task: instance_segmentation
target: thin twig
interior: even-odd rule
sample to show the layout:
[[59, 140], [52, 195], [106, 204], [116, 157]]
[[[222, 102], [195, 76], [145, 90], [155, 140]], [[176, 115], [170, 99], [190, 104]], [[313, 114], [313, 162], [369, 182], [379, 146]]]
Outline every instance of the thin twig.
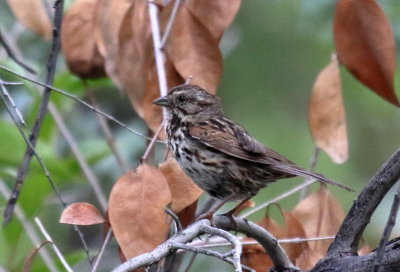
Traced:
[[[129, 169], [126, 163], [123, 159], [118, 150], [115, 144], [115, 140], [113, 136], [109, 125], [105, 117], [99, 114], [96, 114], [97, 117], [101, 128], [106, 139], [106, 141], [110, 149], [114, 156], [117, 163], [121, 169], [122, 172], [127, 172]], [[100, 107], [95, 96], [91, 90], [90, 89], [87, 93], [90, 100], [93, 106], [99, 109], [100, 109]]]
[[15, 46], [11, 46], [8, 42], [6, 36], [5, 36], [3, 31], [0, 26], [0, 43], [3, 47], [10, 58], [21, 67], [31, 74], [36, 74], [36, 71], [27, 64], [21, 60], [19, 54], [17, 53], [19, 52], [12, 48], [15, 48]]
[[[7, 224], [12, 218], [14, 207], [18, 199], [19, 194], [27, 173], [33, 154], [31, 146], [34, 148], [36, 145], [39, 133], [45, 116], [47, 112], [47, 107], [50, 99], [51, 89], [45, 88], [39, 108], [38, 113], [31, 132], [29, 136], [29, 142], [32, 144], [27, 146], [25, 153], [17, 173], [15, 184], [5, 210], [4, 213], [4, 224]], [[47, 69], [46, 84], [51, 85], [53, 84], [58, 54], [60, 50], [61, 46], [60, 42], [61, 26], [64, 2], [63, 0], [57, 0], [54, 6], [55, 10], [54, 19], [54, 25], [51, 49], [47, 64]]]
[[233, 260], [232, 264], [236, 272], [241, 272], [242, 270], [240, 259], [240, 258], [242, 251], [242, 247], [238, 239], [233, 235], [226, 231], [206, 225], [202, 225], [200, 229], [205, 233], [214, 235], [222, 237], [229, 241], [232, 244], [233, 248], [231, 253], [232, 259]]
[[[0, 69], [1, 69], [17, 76], [20, 78], [24, 79], [37, 85], [48, 88], [73, 100], [85, 106], [91, 110], [103, 116], [122, 127], [126, 129], [130, 132], [145, 139], [150, 140], [151, 140], [151, 138], [146, 136], [141, 133], [136, 131], [129, 127], [127, 125], [108, 114], [99, 110], [86, 102], [82, 100], [77, 96], [69, 93], [53, 86], [46, 84], [20, 74], [8, 68], [1, 65], [0, 64]], [[161, 143], [165, 144], [166, 142], [164, 141], [156, 140], [157, 143]]]
[[[207, 250], [202, 248], [198, 248], [190, 246], [183, 244], [174, 244], [172, 248], [181, 249], [186, 251], [190, 251], [196, 253], [214, 257], [222, 260], [232, 265], [236, 265], [233, 259], [229, 258], [230, 254], [232, 254], [232, 251], [227, 254], [223, 254], [215, 251]], [[239, 263], [242, 269], [246, 271], [255, 272], [255, 270], [251, 269], [251, 268]]]
[[[30, 146], [32, 151], [33, 155], [39, 164], [45, 176], [64, 208], [68, 205], [67, 204], [63, 199], [60, 192], [56, 186], [54, 181], [52, 179], [48, 170], [48, 169], [40, 155], [39, 155], [29, 141], [23, 130], [13, 115], [11, 110], [7, 104], [5, 104], [10, 116], [13, 120], [21, 136], [27, 145], [28, 146]], [[84, 238], [83, 234], [80, 230], [78, 226], [74, 225], [74, 229], [77, 233], [81, 241], [89, 261], [91, 264], [91, 260], [88, 247]], [[2, 96], [2, 94], [0, 91], [0, 96]], [[4, 102], [4, 98], [2, 97], [2, 98]]]
[[[22, 85], [22, 83], [12, 82], [6, 82], [1, 80], [3, 79], [0, 79], [0, 84], [1, 90], [5, 99], [6, 99], [13, 109], [15, 114], [22, 125], [26, 127], [26, 124], [23, 117], [21, 113], [18, 109], [11, 96], [5, 87], [5, 85], [12, 86], [18, 85]], [[6, 100], [5, 103], [7, 103]]]
[[[190, 246], [205, 248], [222, 247], [230, 246], [230, 244], [225, 242], [224, 241], [224, 240], [220, 238], [216, 238], [212, 239], [212, 238], [205, 241], [200, 240], [196, 240], [188, 244]], [[303, 238], [297, 237], [285, 239], [278, 239], [277, 242], [281, 244], [293, 244], [306, 242], [313, 241], [317, 241], [332, 240], [336, 237], [334, 236], [327, 236], [323, 237], [317, 237]], [[247, 245], [253, 245], [260, 244], [256, 241], [250, 241], [245, 238], [246, 239], [247, 240], [243, 240], [244, 238], [243, 236], [243, 238], [239, 238], [239, 240], [242, 246]]]
[[177, 232], [181, 232], [183, 228], [178, 216], [170, 209], [168, 207], [164, 207], [164, 211], [174, 220], [176, 226]]
[[374, 272], [379, 272], [383, 271], [382, 262], [385, 250], [385, 248], [388, 242], [389, 238], [389, 237], [396, 222], [396, 218], [399, 210], [400, 200], [400, 186], [399, 186], [394, 196], [390, 214], [386, 225], [380, 242], [377, 251], [376, 257], [374, 261]]
[[156, 140], [164, 125], [164, 122], [162, 122], [155, 133], [154, 134], [144, 154], [141, 159], [141, 161], [146, 161], [149, 154], [153, 147]]
[[95, 272], [97, 269], [104, 252], [106, 247], [112, 236], [112, 228], [110, 227], [104, 240], [101, 247], [99, 252], [95, 258], [91, 272]]
[[273, 203], [277, 202], [291, 195], [316, 182], [316, 180], [315, 179], [311, 179], [306, 181], [300, 185], [295, 187], [288, 191], [276, 197], [257, 206], [253, 208], [239, 217], [243, 218], [246, 218], [252, 214], [268, 206]]
[[181, 0], [175, 0], [171, 13], [164, 31], [160, 44], [160, 48], [163, 49], [168, 39], [177, 14], [178, 9], [181, 3]]
[[97, 199], [103, 211], [105, 211], [107, 207], [107, 198], [103, 190], [97, 177], [91, 169], [87, 161], [79, 149], [77, 142], [75, 138], [67, 127], [64, 121], [62, 116], [54, 105], [55, 104], [49, 103], [49, 111], [51, 114], [61, 133], [69, 146], [79, 165], [84, 175], [87, 179], [94, 192]]
[[[167, 95], [167, 89], [168, 91], [166, 75], [164, 64], [164, 54], [162, 50], [160, 38], [160, 33], [158, 15], [158, 7], [153, 0], [148, 0], [148, 8], [150, 20], [152, 37], [153, 39], [153, 43], [155, 58], [156, 65], [158, 78], [160, 93], [161, 97]], [[163, 106], [163, 108], [164, 121], [166, 118], [167, 111]]]
[[[26, 233], [29, 238], [34, 246], [36, 247], [40, 246], [41, 242], [37, 233], [32, 224], [27, 220], [25, 215], [21, 207], [17, 204], [15, 208], [15, 212], [16, 218], [20, 221], [25, 233]], [[53, 261], [53, 259], [49, 252], [47, 248], [42, 248], [39, 252], [39, 254], [47, 268], [51, 272], [57, 272], [59, 271], [57, 267]], [[0, 192], [5, 200], [7, 199], [10, 193], [9, 189], [5, 186], [5, 182], [0, 179]]]
[[65, 269], [69, 272], [73, 272], [72, 268], [70, 267], [54, 242], [46, 230], [38, 217], [35, 217], [34, 220], [38, 227], [41, 232], [46, 239], [51, 242], [53, 249], [55, 253], [63, 265]]

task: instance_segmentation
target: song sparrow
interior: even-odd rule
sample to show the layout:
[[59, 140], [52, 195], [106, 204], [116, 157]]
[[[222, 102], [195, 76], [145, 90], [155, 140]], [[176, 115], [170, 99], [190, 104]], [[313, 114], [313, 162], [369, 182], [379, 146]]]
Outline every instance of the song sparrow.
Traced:
[[297, 176], [312, 177], [326, 183], [335, 185], [348, 190], [352, 190], [319, 174], [309, 172], [299, 167], [281, 155], [264, 146], [252, 137], [240, 126], [224, 116], [221, 103], [217, 97], [208, 93], [200, 87], [193, 85], [181, 85], [171, 89], [168, 94], [153, 101], [154, 104], [166, 107], [167, 111], [167, 120], [166, 127], [168, 143], [173, 152], [175, 158], [188, 176], [201, 188], [214, 198], [229, 200], [240, 200], [247, 199], [255, 195], [260, 190], [275, 180]]

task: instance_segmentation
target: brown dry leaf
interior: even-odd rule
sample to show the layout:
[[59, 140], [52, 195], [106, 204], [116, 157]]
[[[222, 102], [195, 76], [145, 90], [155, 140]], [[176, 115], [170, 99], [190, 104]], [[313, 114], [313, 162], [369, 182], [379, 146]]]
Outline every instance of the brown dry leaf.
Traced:
[[[157, 130], [160, 125], [162, 121], [162, 108], [152, 103], [156, 98], [160, 97], [160, 93], [158, 80], [156, 68], [154, 64], [152, 64], [152, 67], [147, 69], [146, 77], [145, 90], [142, 98], [137, 97], [133, 93], [129, 95], [133, 104], [133, 99], [141, 99], [140, 104], [136, 103], [135, 109], [138, 107], [137, 111], [143, 112], [143, 118], [146, 122], [146, 123], [153, 132]], [[164, 64], [167, 81], [167, 86], [175, 86], [183, 83], [183, 80], [176, 71], [171, 62], [167, 57]], [[162, 139], [165, 137], [164, 129], [158, 137]]]
[[187, 227], [190, 224], [194, 221], [195, 213], [196, 213], [197, 205], [198, 201], [193, 202], [193, 203], [186, 207], [178, 213], [177, 214], [183, 228]]
[[[186, 79], [192, 76], [190, 84], [198, 85], [205, 89], [209, 92], [215, 94], [222, 72], [222, 60], [217, 41], [204, 25], [189, 11], [184, 3], [179, 9], [168, 40], [166, 44], [166, 53], [176, 69], [182, 78]], [[162, 10], [161, 17], [162, 26], [166, 22], [171, 10], [172, 3]]]
[[212, 1], [196, 0], [189, 0], [185, 2], [187, 7], [196, 18], [207, 28], [214, 38], [219, 41], [223, 34], [225, 30], [232, 22], [235, 17], [240, 6], [241, 0], [216, 0]]
[[82, 78], [93, 78], [103, 76], [105, 75], [104, 66], [104, 59], [100, 54], [98, 49], [96, 40], [97, 36], [95, 35], [97, 26], [96, 15], [98, 0], [78, 0], [72, 3], [70, 8], [66, 13], [63, 20], [62, 25], [61, 42], [64, 55], [68, 66], [71, 71]]
[[369, 245], [366, 244], [364, 245], [358, 250], [358, 254], [359, 256], [363, 256], [368, 254], [372, 252], [371, 247], [370, 249]]
[[97, 43], [100, 53], [105, 59], [105, 70], [110, 77], [118, 87], [123, 88], [119, 78], [119, 69], [117, 61], [119, 56], [119, 32], [124, 30], [126, 26], [122, 26], [122, 22], [128, 10], [134, 2], [133, 0], [115, 0], [111, 1], [105, 0], [98, 0], [97, 24], [99, 28]]
[[308, 270], [314, 267], [318, 261], [324, 257], [324, 255], [316, 252], [307, 247], [301, 254], [294, 262], [295, 265], [302, 270]]
[[142, 164], [136, 169], [128, 172], [118, 179], [111, 192], [109, 200], [109, 213], [110, 223], [117, 241], [124, 254], [128, 259], [143, 253], [150, 251], [164, 241], [169, 229], [169, 220], [163, 208], [171, 202], [171, 195], [167, 181], [159, 169], [150, 166], [146, 164]]
[[[273, 266], [273, 264], [271, 260], [266, 254], [264, 248], [261, 247], [263, 246], [256, 244], [258, 245], [247, 245], [243, 246], [243, 252], [242, 250], [241, 260], [242, 264], [247, 266], [253, 269], [257, 272], [263, 272], [268, 271], [269, 268]], [[248, 240], [252, 240], [254, 239], [250, 239]]]
[[71, 204], [63, 210], [62, 214], [60, 218], [60, 223], [66, 224], [81, 225], [90, 225], [104, 223], [105, 220], [97, 208], [93, 205], [89, 203], [83, 202], [77, 202]]
[[[243, 264], [248, 266], [252, 268], [258, 272], [268, 271], [268, 268], [272, 267], [273, 263], [261, 245], [257, 244], [258, 245], [247, 245], [243, 246], [243, 252], [241, 256], [241, 260]], [[284, 234], [284, 230], [272, 219], [267, 215], [258, 222], [257, 224], [265, 229], [273, 235], [276, 239], [282, 238]], [[247, 239], [245, 240], [253, 241], [253, 239]]]
[[52, 33], [52, 24], [47, 14], [44, 6], [42, 1], [34, 0], [7, 0], [9, 6], [13, 13], [20, 23], [33, 32], [37, 34], [46, 40], [50, 40]]
[[309, 126], [316, 146], [325, 151], [335, 163], [344, 163], [348, 158], [348, 143], [345, 111], [343, 103], [339, 68], [336, 56], [333, 56], [331, 63], [320, 72], [314, 84], [310, 99], [308, 116]]
[[[306, 234], [300, 222], [289, 212], [283, 212], [284, 220], [284, 232], [280, 238], [286, 239], [295, 238], [305, 238]], [[294, 262], [305, 250], [309, 249], [307, 242], [303, 242], [299, 243], [282, 243], [281, 245], [291, 261]]]
[[383, 98], [396, 106], [400, 106], [399, 101], [394, 92], [394, 77], [396, 54], [394, 37], [392, 29], [385, 15], [375, 0], [365, 0], [361, 1], [347, 0], [341, 0], [337, 2], [333, 28], [335, 44], [339, 60], [357, 79]]
[[[136, 0], [126, 13], [122, 21], [120, 31], [118, 35], [118, 50], [117, 63], [118, 69], [116, 72], [121, 87], [128, 95], [138, 115], [144, 118], [144, 113], [142, 105], [142, 101], [146, 87], [146, 80], [157, 80], [157, 78], [150, 72], [154, 64], [154, 60], [151, 36], [148, 14], [147, 9], [147, 4], [145, 0]], [[158, 119], [155, 126], [158, 127]], [[157, 113], [161, 113], [160, 108]], [[154, 129], [154, 125], [150, 128]]]
[[231, 215], [235, 216], [239, 216], [241, 212], [249, 208], [251, 208], [255, 206], [255, 202], [251, 200], [247, 200], [243, 203], [240, 203], [242, 204], [238, 207], [235, 207], [235, 210], [233, 214]]
[[159, 167], [161, 171], [167, 180], [172, 196], [171, 208], [175, 213], [179, 213], [181, 211], [185, 208], [197, 201], [199, 197], [203, 192], [183, 171], [178, 164], [175, 159], [169, 157], [165, 162], [161, 163]]
[[[308, 238], [315, 237], [332, 236], [336, 234], [344, 218], [344, 213], [340, 204], [332, 194], [323, 185], [319, 190], [311, 194], [299, 203], [292, 212], [292, 215], [300, 222], [304, 229]], [[332, 241], [330, 240], [321, 240], [319, 241], [309, 241], [308, 243], [311, 249], [318, 255], [325, 255], [328, 248]]]

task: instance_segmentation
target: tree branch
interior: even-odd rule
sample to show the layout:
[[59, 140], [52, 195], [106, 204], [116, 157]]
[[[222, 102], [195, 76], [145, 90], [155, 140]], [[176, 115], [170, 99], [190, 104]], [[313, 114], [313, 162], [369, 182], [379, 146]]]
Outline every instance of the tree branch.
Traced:
[[[36, 145], [37, 139], [45, 116], [47, 112], [47, 107], [50, 99], [51, 89], [46, 87], [43, 94], [37, 117], [30, 135], [29, 136], [29, 142], [32, 144], [27, 146], [23, 159], [17, 173], [15, 184], [5, 210], [4, 213], [4, 225], [6, 225], [12, 218], [14, 208], [18, 198], [20, 190], [25, 179], [33, 154], [31, 146], [34, 148]], [[47, 65], [47, 69], [46, 84], [52, 85], [56, 69], [57, 57], [61, 47], [60, 40], [62, 16], [64, 3], [63, 0], [57, 0], [55, 3], [54, 27], [53, 32], [52, 45]]]
[[[231, 253], [233, 257], [232, 261], [236, 266], [236, 271], [241, 271], [242, 267], [240, 263], [241, 244], [238, 238], [225, 231], [239, 231], [257, 240], [263, 246], [273, 262], [275, 267], [279, 271], [298, 271], [298, 269], [293, 265], [276, 240], [270, 233], [256, 224], [240, 218], [233, 218], [234, 222], [225, 216], [217, 216], [213, 217], [213, 223], [215, 227], [211, 227], [210, 221], [205, 219], [196, 222], [180, 232], [174, 235], [151, 252], [140, 255], [131, 259], [114, 269], [113, 272], [119, 272], [133, 270], [141, 267], [145, 267], [158, 262], [164, 257], [179, 249], [173, 245], [185, 245], [190, 242], [202, 233], [213, 234], [225, 238], [232, 244], [234, 249]], [[219, 255], [215, 253], [213, 256]], [[199, 251], [197, 253], [203, 253]]]
[[350, 210], [346, 216], [334, 240], [328, 250], [327, 255], [328, 258], [333, 258], [339, 256], [352, 256], [357, 254], [358, 245], [363, 232], [376, 208], [390, 188], [395, 184], [400, 177], [400, 149], [398, 149], [380, 168], [365, 187], [354, 202]]

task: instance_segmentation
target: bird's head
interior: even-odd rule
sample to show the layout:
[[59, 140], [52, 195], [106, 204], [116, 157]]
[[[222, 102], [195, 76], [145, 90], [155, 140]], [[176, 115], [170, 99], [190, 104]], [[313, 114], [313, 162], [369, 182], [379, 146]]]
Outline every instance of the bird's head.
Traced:
[[169, 114], [178, 116], [182, 121], [195, 117], [201, 119], [206, 119], [214, 116], [223, 114], [222, 109], [221, 103], [217, 97], [207, 92], [203, 89], [198, 86], [194, 85], [189, 85], [185, 84], [173, 88], [169, 91], [167, 95], [159, 98], [153, 101], [153, 105], [154, 104], [161, 106], [166, 107]]

